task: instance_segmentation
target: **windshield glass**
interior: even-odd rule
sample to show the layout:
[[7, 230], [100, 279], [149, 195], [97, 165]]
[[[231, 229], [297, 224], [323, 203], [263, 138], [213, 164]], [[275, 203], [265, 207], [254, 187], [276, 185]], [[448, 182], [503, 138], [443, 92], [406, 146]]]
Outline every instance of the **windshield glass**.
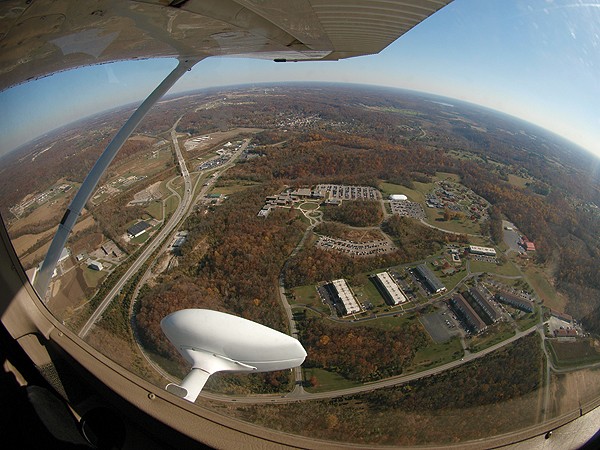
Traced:
[[[272, 429], [319, 439], [373, 445], [452, 444], [514, 432], [585, 410], [600, 397], [600, 82], [600, 3], [556, 1], [455, 1], [407, 33], [379, 54], [334, 62], [279, 63], [241, 58], [209, 58], [198, 63], [147, 114], [104, 173], [73, 228], [46, 291], [38, 292], [46, 307], [69, 329], [120, 365], [163, 388], [184, 378], [191, 368], [164, 334], [159, 322], [170, 313], [187, 308], [212, 309], [248, 319], [297, 338], [308, 354], [300, 369], [248, 374], [216, 373], [209, 378], [195, 405]], [[68, 206], [99, 156], [140, 103], [178, 63], [170, 58], [84, 67], [28, 82], [0, 93], [0, 213], [22, 265], [33, 281]]]

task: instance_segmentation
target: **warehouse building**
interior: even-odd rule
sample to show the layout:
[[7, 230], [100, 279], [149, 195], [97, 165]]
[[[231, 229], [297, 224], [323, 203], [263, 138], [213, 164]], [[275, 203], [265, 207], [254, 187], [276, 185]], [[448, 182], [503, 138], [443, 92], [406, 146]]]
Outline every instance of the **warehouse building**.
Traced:
[[498, 321], [501, 317], [500, 313], [496, 308], [486, 297], [479, 287], [475, 286], [469, 290], [469, 292], [472, 298], [481, 308], [489, 318], [494, 323]]
[[395, 306], [407, 302], [408, 300], [398, 285], [387, 272], [375, 274], [371, 279], [374, 283], [388, 304]]
[[348, 315], [360, 312], [361, 309], [358, 303], [348, 285], [344, 279], [337, 279], [339, 280], [334, 280], [325, 287], [333, 300], [335, 308], [338, 310], [341, 315]]
[[530, 302], [515, 295], [504, 292], [498, 292], [496, 295], [496, 299], [500, 302], [507, 304], [525, 312], [532, 313], [534, 310], [533, 304]]
[[139, 222], [128, 229], [127, 232], [130, 237], [133, 238], [137, 237], [146, 232], [146, 230], [151, 227], [150, 226], [147, 222], [143, 221]]
[[419, 264], [416, 268], [417, 273], [431, 291], [431, 292], [436, 293], [442, 292], [446, 290], [446, 288], [443, 284], [428, 267], [424, 264]]
[[472, 332], [478, 333], [482, 331], [487, 328], [485, 323], [477, 314], [461, 294], [456, 294], [450, 301], [451, 305], [456, 312], [461, 318], [466, 325], [474, 331]]

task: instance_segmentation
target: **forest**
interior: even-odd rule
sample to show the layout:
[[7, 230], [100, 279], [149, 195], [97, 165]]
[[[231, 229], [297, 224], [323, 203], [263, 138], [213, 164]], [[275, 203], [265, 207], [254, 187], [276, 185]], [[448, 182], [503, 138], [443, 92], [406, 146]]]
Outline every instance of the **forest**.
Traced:
[[404, 367], [410, 364], [417, 350], [427, 343], [428, 338], [421, 326], [416, 323], [405, 325], [392, 331], [386, 331], [366, 326], [349, 327], [341, 325], [337, 325], [315, 317], [305, 318], [297, 322], [299, 327], [299, 338], [307, 352], [308, 356], [303, 366], [308, 368], [317, 367], [338, 373], [347, 379], [359, 382], [366, 382], [401, 374]]
[[[180, 264], [172, 270], [161, 275], [143, 294], [138, 301], [135, 325], [146, 347], [170, 359], [181, 361], [175, 349], [166, 339], [160, 329], [160, 320], [171, 312], [186, 308], [207, 308], [231, 313], [282, 331], [287, 332], [287, 325], [278, 295], [277, 280], [284, 261], [300, 239], [305, 227], [297, 211], [280, 209], [272, 213], [266, 221], [255, 215], [264, 202], [264, 197], [279, 187], [273, 185], [264, 185], [233, 194], [225, 202], [208, 215], [198, 212], [189, 217], [185, 226], [190, 235], [181, 250]], [[280, 376], [261, 375], [262, 378], [250, 377], [234, 378], [233, 383], [257, 383], [259, 379], [272, 386], [281, 384]], [[256, 386], [257, 390], [270, 390], [265, 387]]]
[[478, 439], [527, 427], [536, 423], [539, 390], [541, 386], [542, 358], [539, 336], [533, 333], [502, 349], [460, 367], [394, 387], [374, 390], [360, 394], [319, 401], [310, 401], [281, 405], [231, 406], [228, 412], [251, 422], [292, 433], [323, 439], [366, 444], [391, 445], [456, 444], [465, 440]]
[[345, 201], [339, 206], [329, 206], [324, 209], [324, 219], [343, 223], [350, 226], [359, 227], [366, 227], [379, 225], [383, 218], [383, 213], [379, 202], [367, 200], [355, 200], [353, 201]]

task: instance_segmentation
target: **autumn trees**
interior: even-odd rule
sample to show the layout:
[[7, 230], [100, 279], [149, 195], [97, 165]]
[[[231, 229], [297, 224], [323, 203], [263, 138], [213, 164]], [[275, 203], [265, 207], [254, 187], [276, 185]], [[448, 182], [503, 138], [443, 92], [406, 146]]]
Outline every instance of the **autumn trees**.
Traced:
[[308, 354], [304, 367], [317, 367], [336, 372], [348, 379], [359, 382], [364, 382], [401, 374], [404, 367], [410, 364], [417, 350], [426, 344], [427, 337], [421, 326], [415, 323], [403, 326], [393, 331], [384, 331], [376, 328], [365, 326], [350, 327], [334, 324], [314, 317], [305, 319], [300, 322], [300, 333], [299, 337]]

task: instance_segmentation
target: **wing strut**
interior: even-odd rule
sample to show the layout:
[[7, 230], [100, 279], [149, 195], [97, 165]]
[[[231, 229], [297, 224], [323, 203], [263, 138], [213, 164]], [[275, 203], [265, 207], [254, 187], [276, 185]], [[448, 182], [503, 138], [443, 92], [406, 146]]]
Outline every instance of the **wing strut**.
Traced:
[[180, 59], [178, 64], [175, 68], [144, 101], [120, 129], [101, 155], [87, 176], [65, 213], [63, 217], [40, 269], [36, 275], [33, 284], [39, 296], [44, 298], [51, 278], [64, 247], [74, 225], [83, 208], [96, 187], [100, 179], [120, 149], [151, 108], [181, 77], [186, 71], [190, 70], [200, 59]]

